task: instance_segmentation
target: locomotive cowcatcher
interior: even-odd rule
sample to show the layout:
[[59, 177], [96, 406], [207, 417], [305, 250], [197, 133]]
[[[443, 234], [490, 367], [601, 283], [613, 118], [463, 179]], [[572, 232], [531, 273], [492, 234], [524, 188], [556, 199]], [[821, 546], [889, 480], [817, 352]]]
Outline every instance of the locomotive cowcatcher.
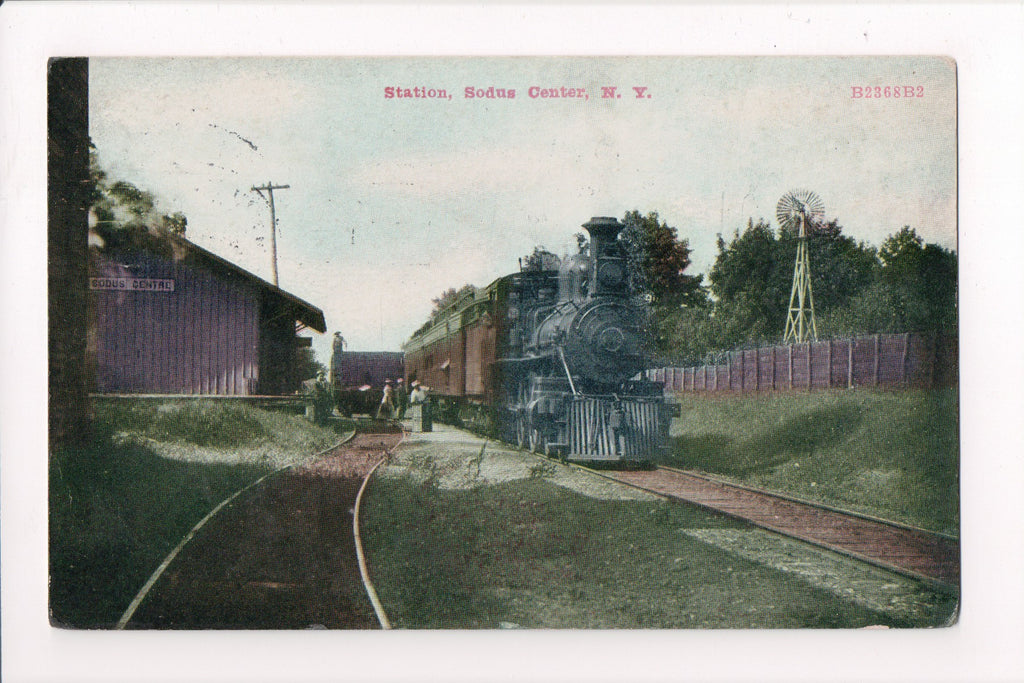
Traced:
[[643, 313], [630, 297], [626, 255], [618, 237], [625, 226], [615, 218], [597, 217], [582, 225], [590, 234], [589, 246], [563, 261], [551, 254], [452, 303], [419, 329], [404, 346], [407, 378], [429, 385], [450, 415], [486, 426], [510, 442], [568, 460], [642, 465], [653, 462], [666, 447], [671, 406], [666, 404], [661, 383], [643, 379], [646, 332], [642, 327]]

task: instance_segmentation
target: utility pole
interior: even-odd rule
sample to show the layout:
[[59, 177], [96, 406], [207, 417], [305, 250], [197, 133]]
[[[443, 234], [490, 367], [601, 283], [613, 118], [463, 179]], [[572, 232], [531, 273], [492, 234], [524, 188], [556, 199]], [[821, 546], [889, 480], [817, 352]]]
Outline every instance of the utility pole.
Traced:
[[250, 188], [262, 196], [262, 190], [268, 191], [271, 217], [273, 272], [273, 283], [275, 287], [279, 286], [277, 260], [276, 229], [276, 218], [273, 194], [273, 190], [278, 189], [289, 189], [290, 185], [274, 185], [269, 181], [265, 186], [255, 187]]

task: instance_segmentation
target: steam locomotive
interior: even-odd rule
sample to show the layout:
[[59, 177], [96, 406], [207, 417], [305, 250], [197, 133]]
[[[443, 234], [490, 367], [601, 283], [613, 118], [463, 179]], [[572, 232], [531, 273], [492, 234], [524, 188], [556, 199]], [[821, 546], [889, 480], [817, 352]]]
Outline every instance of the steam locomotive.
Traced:
[[642, 313], [630, 299], [627, 258], [618, 237], [624, 226], [616, 218], [596, 217], [582, 225], [590, 235], [588, 248], [562, 261], [552, 254], [455, 301], [417, 331], [403, 347], [408, 380], [427, 384], [448, 410], [462, 420], [481, 421], [507, 441], [570, 461], [603, 462], [643, 465], [652, 462], [666, 446], [671, 407], [665, 402], [662, 383], [643, 379], [645, 331], [641, 328]]

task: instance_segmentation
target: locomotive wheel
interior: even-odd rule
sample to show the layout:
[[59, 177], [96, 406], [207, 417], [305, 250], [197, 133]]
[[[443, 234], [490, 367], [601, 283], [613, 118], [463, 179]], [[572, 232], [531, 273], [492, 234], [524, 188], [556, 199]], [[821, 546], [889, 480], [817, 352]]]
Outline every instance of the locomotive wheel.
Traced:
[[567, 460], [565, 448], [563, 447], [552, 446], [551, 444], [547, 443], [545, 445], [545, 455], [563, 462]]
[[546, 454], [546, 440], [542, 431], [539, 427], [533, 427], [530, 431], [530, 449], [534, 452], [540, 454]]
[[521, 449], [526, 448], [528, 444], [527, 426], [526, 421], [522, 414], [516, 414], [515, 419], [515, 427], [516, 445]]

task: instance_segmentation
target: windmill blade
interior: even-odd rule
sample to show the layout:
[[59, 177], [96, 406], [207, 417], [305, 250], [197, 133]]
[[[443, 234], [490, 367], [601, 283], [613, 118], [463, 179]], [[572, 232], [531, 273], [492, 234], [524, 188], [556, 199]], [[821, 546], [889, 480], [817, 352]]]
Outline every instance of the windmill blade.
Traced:
[[816, 225], [821, 221], [824, 215], [824, 203], [816, 193], [806, 190], [793, 190], [785, 194], [778, 202], [776, 215], [781, 228], [794, 229], [800, 227], [802, 217], [804, 227]]
[[791, 228], [798, 224], [800, 213], [800, 207], [797, 200], [792, 193], [788, 193], [779, 200], [776, 216], [780, 227]]
[[812, 223], [820, 222], [824, 215], [824, 203], [817, 194], [811, 191], [805, 191], [799, 198], [803, 204], [805, 217], [807, 222]]

